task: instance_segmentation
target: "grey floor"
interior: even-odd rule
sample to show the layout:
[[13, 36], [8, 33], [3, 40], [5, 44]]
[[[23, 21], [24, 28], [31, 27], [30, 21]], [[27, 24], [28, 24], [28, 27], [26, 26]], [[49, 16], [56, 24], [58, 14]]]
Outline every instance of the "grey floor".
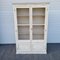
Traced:
[[6, 44], [8, 45], [0, 45], [0, 60], [60, 60], [60, 44], [48, 44], [48, 54], [44, 55], [46, 54], [24, 54], [26, 55], [21, 54], [17, 55], [15, 54], [16, 50], [14, 49], [16, 49], [14, 44], [10, 45]]

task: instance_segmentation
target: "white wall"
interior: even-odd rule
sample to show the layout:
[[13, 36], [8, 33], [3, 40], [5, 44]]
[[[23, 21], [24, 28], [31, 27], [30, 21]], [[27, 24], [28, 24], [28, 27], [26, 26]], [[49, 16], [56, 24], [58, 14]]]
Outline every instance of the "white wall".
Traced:
[[[13, 1], [11, 0], [0, 0], [0, 42], [1, 44], [8, 43], [15, 43], [15, 39], [14, 30], [14, 26], [13, 13], [13, 9], [12, 5]], [[49, 2], [50, 3], [49, 6], [49, 19], [48, 17], [49, 21], [48, 23], [49, 23], [48, 37], [48, 43], [60, 43], [60, 0], [14, 0], [14, 2], [23, 3], [25, 2], [26, 3], [30, 2], [33, 3], [39, 2], [37, 3], [42, 2]]]

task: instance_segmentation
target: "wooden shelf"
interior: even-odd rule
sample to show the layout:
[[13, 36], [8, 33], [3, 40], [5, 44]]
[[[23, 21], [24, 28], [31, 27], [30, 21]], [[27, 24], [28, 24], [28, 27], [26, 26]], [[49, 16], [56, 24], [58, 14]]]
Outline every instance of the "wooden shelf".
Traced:
[[17, 35], [28, 35], [30, 34], [25, 34], [20, 33], [20, 34]]
[[[31, 24], [34, 26], [44, 26], [46, 24]], [[29, 24], [17, 24], [17, 26], [29, 26]]]
[[34, 18], [35, 16], [37, 17], [40, 16], [38, 17], [42, 16], [45, 17], [45, 15], [33, 15]]
[[17, 24], [17, 26], [29, 26], [29, 24]]
[[33, 35], [45, 35], [43, 34], [37, 34], [33, 33]]
[[16, 16], [19, 17], [28, 17], [30, 16], [23, 15], [21, 16]]
[[34, 24], [32, 25], [39, 26], [46, 25], [44, 24]]

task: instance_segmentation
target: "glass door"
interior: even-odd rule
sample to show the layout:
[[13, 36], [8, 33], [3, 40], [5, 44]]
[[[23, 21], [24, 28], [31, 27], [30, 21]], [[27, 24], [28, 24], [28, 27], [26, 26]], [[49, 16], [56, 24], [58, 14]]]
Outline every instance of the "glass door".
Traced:
[[20, 52], [27, 52], [31, 50], [30, 47], [30, 21], [29, 23], [30, 18], [29, 13], [30, 15], [29, 10], [29, 8], [17, 8], [17, 27], [18, 33], [17, 31], [18, 37], [18, 41], [17, 39], [18, 46], [18, 50], [19, 48]]
[[44, 32], [45, 20], [45, 8], [33, 8], [32, 11], [32, 39], [35, 40], [44, 40]]
[[32, 8], [32, 51], [36, 53], [38, 53], [42, 51], [44, 51], [44, 45], [45, 47], [44, 43], [45, 39], [44, 41], [44, 34], [45, 22], [45, 8]]
[[30, 36], [29, 27], [30, 29], [29, 20], [29, 8], [17, 8], [17, 21], [18, 33], [18, 40], [30, 40]]

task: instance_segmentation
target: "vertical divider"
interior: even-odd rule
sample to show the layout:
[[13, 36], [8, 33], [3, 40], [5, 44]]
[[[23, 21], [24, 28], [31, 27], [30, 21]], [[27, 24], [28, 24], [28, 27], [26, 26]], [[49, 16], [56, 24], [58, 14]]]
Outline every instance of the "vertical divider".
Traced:
[[29, 16], [30, 28], [30, 48], [32, 52], [32, 8], [31, 6], [29, 12]]

